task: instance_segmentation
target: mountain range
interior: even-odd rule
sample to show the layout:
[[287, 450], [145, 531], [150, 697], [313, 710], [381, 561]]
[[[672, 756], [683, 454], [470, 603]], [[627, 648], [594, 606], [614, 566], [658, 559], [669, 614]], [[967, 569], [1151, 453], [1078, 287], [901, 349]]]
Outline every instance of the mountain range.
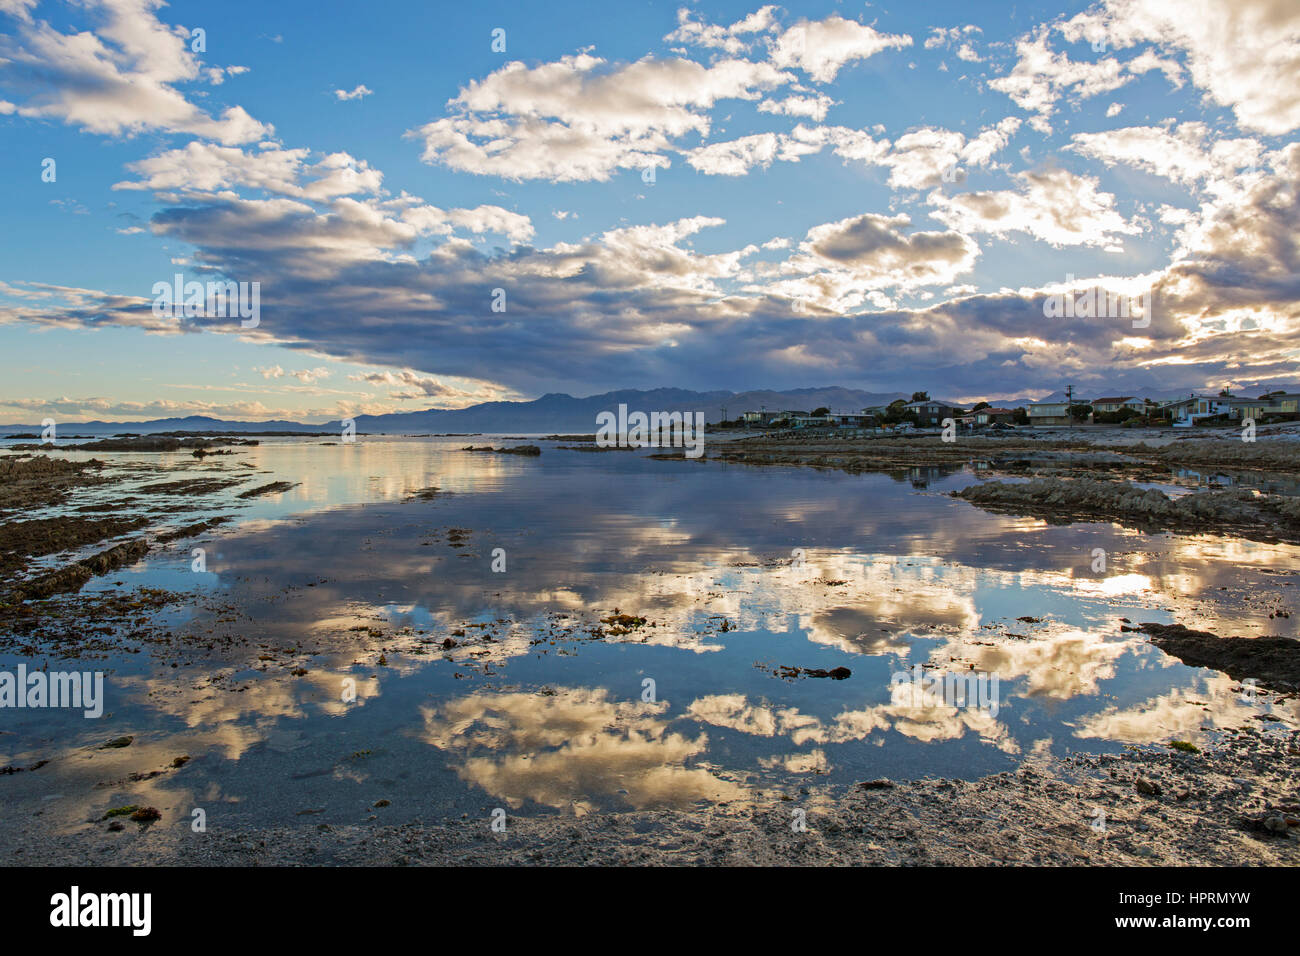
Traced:
[[[746, 410], [790, 410], [811, 411], [823, 405], [835, 411], [856, 412], [867, 406], [886, 403], [904, 396], [899, 393], [878, 393], [835, 387], [780, 391], [762, 390], [737, 393], [726, 391], [699, 392], [682, 389], [622, 390], [581, 398], [553, 392], [531, 401], [494, 401], [457, 409], [437, 409], [376, 415], [357, 415], [354, 422], [358, 433], [393, 434], [465, 432], [538, 434], [564, 432], [595, 433], [598, 412], [617, 411], [619, 404], [626, 404], [629, 411], [703, 412], [707, 421], [719, 421], [724, 414], [733, 420]], [[341, 421], [313, 424], [279, 420], [256, 422], [223, 420], [205, 416], [191, 416], [136, 422], [58, 422], [59, 430], [96, 434], [124, 432], [145, 433], [172, 431], [222, 431], [239, 432], [340, 431]], [[40, 433], [39, 424], [0, 425], [0, 435], [10, 432]]]
[[[457, 409], [443, 409], [356, 416], [356, 431], [363, 434], [496, 433], [546, 434], [563, 432], [594, 433], [598, 412], [617, 411], [619, 404], [627, 404], [629, 412], [703, 412], [706, 422], [737, 418], [745, 410], [812, 410], [825, 406], [833, 412], [855, 412], [911, 395], [896, 392], [880, 393], [836, 387], [785, 390], [723, 391], [701, 392], [671, 388], [646, 390], [628, 389], [580, 398], [553, 392], [531, 401], [495, 401]], [[236, 421], [196, 415], [136, 422], [58, 422], [59, 431], [90, 434], [149, 433], [176, 431], [257, 432], [339, 432], [343, 424], [337, 420], [322, 424], [287, 421]], [[1079, 390], [1078, 396], [1129, 395], [1166, 400], [1185, 395], [1129, 389], [1095, 389]], [[0, 425], [0, 437], [13, 432], [40, 433], [41, 425], [30, 424]], [[1015, 408], [1034, 400], [1054, 400], [1052, 395], [1044, 399], [988, 398], [994, 406]], [[1273, 390], [1300, 391], [1300, 385], [1277, 385]], [[1262, 390], [1245, 389], [1241, 393], [1252, 397]]]

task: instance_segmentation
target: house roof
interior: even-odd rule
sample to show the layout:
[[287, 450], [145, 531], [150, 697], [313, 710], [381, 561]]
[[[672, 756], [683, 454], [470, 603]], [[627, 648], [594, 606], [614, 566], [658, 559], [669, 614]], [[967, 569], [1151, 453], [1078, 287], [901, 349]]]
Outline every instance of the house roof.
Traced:
[[1004, 414], [1009, 415], [1014, 414], [1014, 410], [997, 407], [988, 407], [974, 411], [974, 414]]
[[916, 408], [929, 405], [935, 405], [950, 408], [964, 408], [965, 406], [960, 403], [953, 402], [940, 399], [926, 399], [928, 400], [907, 403], [904, 408]]
[[1129, 401], [1135, 400], [1137, 396], [1119, 396], [1115, 397], [1105, 397], [1093, 399], [1091, 404], [1122, 404]]
[[1260, 400], [1233, 396], [1226, 396], [1197, 394], [1164, 403], [1160, 407], [1173, 407], [1194, 402], [1205, 400], [1229, 404], [1255, 404]]

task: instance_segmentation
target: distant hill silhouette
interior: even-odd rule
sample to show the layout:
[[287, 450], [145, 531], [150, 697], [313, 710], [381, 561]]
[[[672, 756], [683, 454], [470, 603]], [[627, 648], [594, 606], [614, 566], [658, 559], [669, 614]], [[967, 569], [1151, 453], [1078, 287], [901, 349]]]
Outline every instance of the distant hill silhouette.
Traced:
[[[377, 434], [444, 433], [449, 432], [594, 433], [599, 411], [617, 411], [618, 404], [626, 404], [629, 411], [703, 412], [707, 422], [720, 421], [724, 409], [729, 420], [748, 410], [789, 410], [809, 412], [824, 406], [834, 412], [857, 412], [866, 407], [887, 404], [896, 399], [910, 399], [910, 393], [892, 392], [878, 393], [833, 386], [787, 390], [719, 391], [700, 392], [673, 388], [620, 390], [581, 398], [553, 392], [531, 401], [484, 403], [459, 409], [436, 409], [355, 417], [357, 432]], [[342, 430], [340, 420], [319, 424], [279, 420], [263, 421], [226, 420], [200, 415], [135, 422], [58, 421], [58, 434], [152, 433], [170, 431], [275, 432], [307, 431], [334, 432]], [[1079, 387], [1075, 394], [1084, 400], [1100, 396], [1134, 395], [1159, 399], [1182, 397], [1187, 391]], [[1266, 390], [1300, 391], [1300, 384], [1273, 384], [1237, 390], [1233, 393], [1254, 398]], [[40, 434], [40, 424], [0, 424], [0, 436], [16, 432]], [[1017, 407], [1032, 399], [988, 398], [994, 406]]]

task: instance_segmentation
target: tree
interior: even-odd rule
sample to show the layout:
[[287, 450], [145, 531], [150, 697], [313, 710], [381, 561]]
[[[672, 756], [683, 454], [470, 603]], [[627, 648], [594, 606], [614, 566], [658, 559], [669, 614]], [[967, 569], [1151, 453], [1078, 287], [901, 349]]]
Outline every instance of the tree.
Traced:
[[1094, 423], [1101, 424], [1119, 424], [1131, 418], [1140, 417], [1140, 413], [1131, 407], [1124, 407], [1112, 412], [1095, 412], [1093, 416]]
[[830, 411], [828, 407], [819, 407], [812, 412], [812, 417], [819, 417], [828, 415]]
[[1076, 421], [1085, 421], [1092, 412], [1091, 404], [1084, 404], [1074, 404], [1069, 407], [1069, 415]]
[[922, 391], [917, 391], [912, 394], [911, 398], [911, 402], [920, 402], [929, 401], [930, 399], [928, 392]]
[[992, 407], [989, 403], [985, 401], [981, 401], [974, 406], [971, 411], [974, 412], [987, 408]]

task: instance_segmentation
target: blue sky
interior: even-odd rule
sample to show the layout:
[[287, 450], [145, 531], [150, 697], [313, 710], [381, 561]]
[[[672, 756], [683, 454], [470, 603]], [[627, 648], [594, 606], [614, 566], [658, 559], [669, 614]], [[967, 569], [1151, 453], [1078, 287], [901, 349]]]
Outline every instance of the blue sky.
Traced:
[[[1159, 392], [1296, 381], [1299, 269], [1295, 230], [1300, 158], [1300, 5], [1269, 0], [1222, 1], [1126, 0], [1064, 4], [477, 4], [154, 3], [150, 0], [0, 1], [0, 152], [5, 228], [0, 266], [0, 347], [7, 355], [0, 421], [150, 418], [189, 413], [306, 420], [626, 387], [746, 388], [839, 385], [882, 391], [925, 389], [959, 398], [1050, 393], [1062, 386]], [[188, 280], [258, 282], [261, 318], [252, 330], [224, 315], [154, 316], [152, 287], [179, 272]], [[1155, 301], [1151, 321], [1046, 318], [1043, 298], [1094, 287]], [[492, 311], [493, 289], [504, 289], [505, 311]]]

